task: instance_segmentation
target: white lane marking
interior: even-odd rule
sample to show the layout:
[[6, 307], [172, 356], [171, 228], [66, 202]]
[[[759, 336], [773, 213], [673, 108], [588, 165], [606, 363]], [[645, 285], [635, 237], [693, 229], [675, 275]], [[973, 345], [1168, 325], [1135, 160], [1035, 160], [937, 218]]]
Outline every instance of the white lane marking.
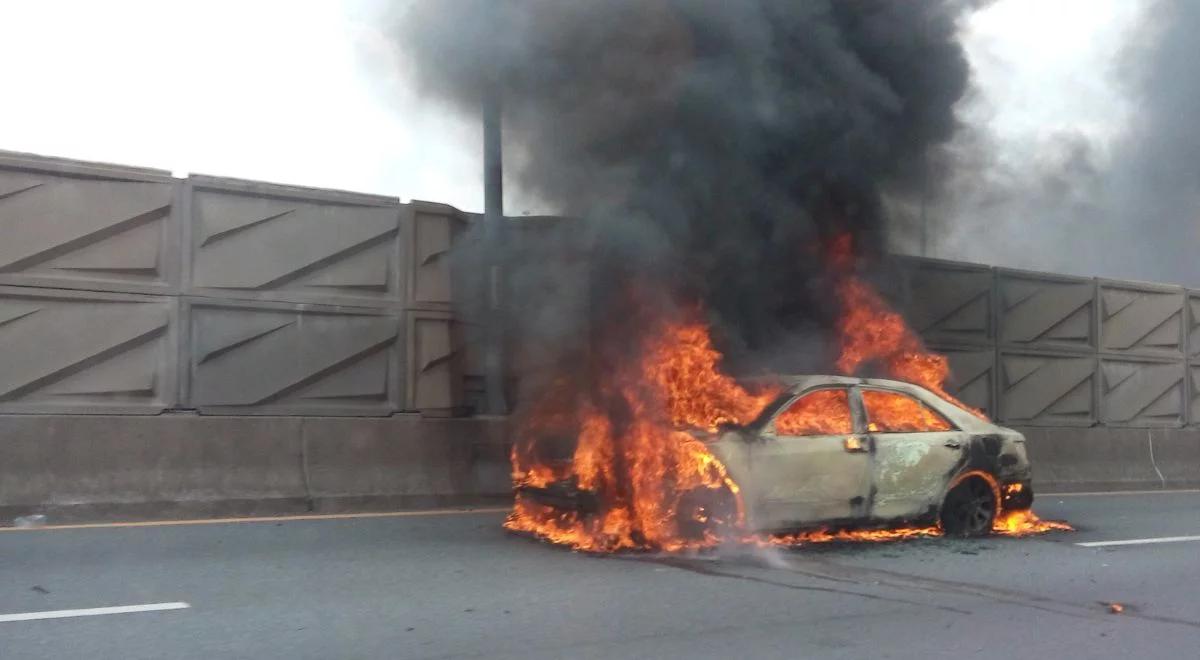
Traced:
[[1159, 538], [1136, 539], [1112, 541], [1081, 542], [1074, 544], [1083, 547], [1101, 547], [1166, 543], [1200, 541], [1200, 535], [1196, 536], [1158, 537]]
[[335, 514], [307, 514], [258, 517], [173, 520], [49, 525], [39, 527], [0, 527], [0, 532], [26, 532], [83, 529], [174, 526], [249, 523], [307, 521], [376, 518], [417, 517], [427, 517], [507, 513], [511, 511], [511, 507], [490, 507], [469, 509], [443, 509]]
[[1158, 489], [1154, 490], [1107, 491], [1056, 492], [1036, 493], [1037, 497], [1043, 498], [1054, 497], [1081, 497], [1104, 496], [1130, 496], [1172, 494], [1187, 494], [1200, 493], [1200, 489]]
[[78, 617], [174, 610], [186, 609], [190, 608], [190, 604], [183, 602], [169, 602], [135, 605], [49, 611], [19, 613], [13, 614], [0, 614], [0, 623], [9, 622]]

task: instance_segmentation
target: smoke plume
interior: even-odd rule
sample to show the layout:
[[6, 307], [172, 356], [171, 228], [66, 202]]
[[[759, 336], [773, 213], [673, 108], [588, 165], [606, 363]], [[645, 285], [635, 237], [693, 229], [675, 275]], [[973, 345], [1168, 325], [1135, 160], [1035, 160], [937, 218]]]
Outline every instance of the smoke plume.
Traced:
[[950, 160], [945, 193], [930, 214], [940, 221], [940, 255], [1083, 275], [1155, 280], [1200, 286], [1200, 260], [1194, 259], [1195, 247], [1200, 241], [1200, 122], [1200, 79], [1190, 67], [1196, 53], [1195, 35], [1200, 32], [1200, 4], [1189, 0], [1146, 0], [1140, 22], [1114, 60], [1113, 80], [1133, 108], [1127, 125], [1112, 139], [1090, 138], [1081, 133], [1063, 133], [1042, 144], [1030, 159], [1012, 163], [995, 158], [1002, 151], [985, 129], [966, 130], [944, 156]]
[[[569, 233], [587, 236], [593, 271], [591, 315], [611, 318], [616, 311], [602, 287], [636, 286], [658, 306], [701, 304], [719, 330], [724, 347], [737, 356], [772, 351], [795, 340], [798, 330], [825, 324], [829, 295], [819, 284], [820, 246], [832, 235], [851, 232], [861, 253], [880, 251], [887, 223], [882, 194], [898, 199], [917, 196], [928, 186], [925, 152], [951, 138], [957, 127], [953, 108], [968, 86], [969, 68], [956, 36], [959, 16], [975, 3], [962, 0], [609, 0], [458, 0], [417, 3], [399, 22], [397, 39], [415, 64], [422, 89], [469, 116], [478, 116], [484, 93], [495, 92], [503, 104], [507, 176], [525, 191], [577, 219]], [[578, 323], [551, 324], [578, 332]]]

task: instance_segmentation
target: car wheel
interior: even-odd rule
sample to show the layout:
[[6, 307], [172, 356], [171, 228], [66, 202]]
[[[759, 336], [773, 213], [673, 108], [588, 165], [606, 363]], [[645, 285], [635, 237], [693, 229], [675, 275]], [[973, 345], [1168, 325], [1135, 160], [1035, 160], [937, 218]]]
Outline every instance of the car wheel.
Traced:
[[676, 512], [677, 529], [683, 538], [691, 540], [703, 540], [714, 537], [721, 538], [733, 528], [737, 521], [737, 505], [735, 497], [728, 489], [723, 488], [717, 489], [701, 487], [687, 492], [680, 498]]
[[990, 533], [997, 513], [996, 497], [991, 487], [981, 478], [968, 478], [952, 488], [947, 495], [941, 511], [940, 522], [945, 534], [953, 536], [982, 536]]

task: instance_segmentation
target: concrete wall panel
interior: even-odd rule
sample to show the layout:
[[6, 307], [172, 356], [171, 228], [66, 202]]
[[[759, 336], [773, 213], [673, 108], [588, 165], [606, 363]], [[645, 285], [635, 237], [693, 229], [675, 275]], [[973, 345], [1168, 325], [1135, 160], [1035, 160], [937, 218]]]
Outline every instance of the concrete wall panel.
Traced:
[[1006, 423], [1019, 424], [1089, 426], [1096, 422], [1095, 389], [1096, 358], [1090, 356], [1066, 356], [1046, 354], [1002, 352], [999, 357], [999, 372], [998, 385], [1000, 419]]
[[10, 284], [126, 292], [166, 293], [178, 285], [178, 181], [163, 171], [88, 163], [0, 152], [0, 284]]
[[228, 298], [398, 307], [403, 303], [400, 276], [402, 270], [399, 240], [400, 209], [397, 199], [204, 177], [190, 177], [185, 190], [189, 213], [186, 285], [188, 292]]
[[998, 340], [1000, 344], [1011, 347], [1084, 351], [1095, 350], [1094, 312], [1095, 284], [1092, 280], [996, 269], [997, 284]]
[[404, 220], [409, 269], [407, 274], [408, 306], [415, 308], [437, 310], [449, 310], [455, 301], [453, 287], [453, 276], [450, 259], [450, 251], [457, 238], [466, 228], [468, 216], [447, 205], [415, 201], [407, 207]]
[[433, 416], [448, 416], [459, 410], [463, 403], [462, 363], [463, 359], [462, 346], [453, 318], [448, 314], [433, 312], [409, 312], [408, 346], [409, 364], [408, 379], [409, 409]]
[[173, 298], [130, 294], [112, 294], [25, 287], [0, 287], [0, 412], [49, 413], [53, 412], [154, 414], [174, 405], [176, 398], [176, 305]]
[[1101, 280], [1099, 286], [1100, 350], [1108, 352], [1179, 358], [1184, 354], [1184, 289], [1177, 287]]
[[1200, 362], [1200, 291], [1187, 291], [1187, 310], [1186, 321], [1188, 330], [1187, 339], [1187, 351], [1189, 359]]
[[1200, 423], [1200, 365], [1193, 364], [1189, 364], [1187, 368], [1188, 372], [1188, 419], [1189, 423], [1194, 424]]
[[1131, 427], [1158, 426], [1180, 426], [1184, 423], [1185, 377], [1184, 363], [1109, 358], [1101, 358], [1099, 386], [1101, 421], [1109, 425]]
[[911, 325], [927, 342], [962, 344], [981, 346], [992, 342], [992, 305], [993, 277], [989, 267], [935, 260], [910, 258], [900, 261], [907, 286], [903, 296], [904, 315]]
[[189, 331], [185, 351], [188, 378], [185, 384], [188, 406], [210, 414], [388, 415], [400, 405], [402, 332], [401, 314], [392, 311], [273, 303], [242, 303], [189, 298], [185, 306]]
[[981, 410], [991, 418], [996, 412], [994, 393], [995, 389], [995, 351], [987, 348], [972, 348], [940, 347], [935, 345], [929, 348], [935, 352], [945, 356], [951, 368], [951, 377], [948, 383], [948, 391], [966, 404]]

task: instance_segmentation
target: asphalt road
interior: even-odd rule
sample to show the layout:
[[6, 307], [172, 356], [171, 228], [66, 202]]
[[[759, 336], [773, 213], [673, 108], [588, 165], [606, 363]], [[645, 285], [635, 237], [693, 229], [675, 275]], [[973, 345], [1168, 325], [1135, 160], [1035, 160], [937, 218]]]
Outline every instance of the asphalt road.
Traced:
[[[632, 657], [744, 658], [1199, 658], [1200, 654], [1200, 540], [1091, 547], [1076, 544], [1200, 535], [1200, 492], [1110, 496], [1043, 497], [1036, 508], [1043, 516], [1070, 520], [1080, 531], [1027, 539], [921, 540], [882, 544], [841, 544], [782, 551], [728, 551], [716, 559], [640, 556], [598, 558], [576, 554], [503, 533], [500, 513], [484, 513], [219, 524], [0, 531], [0, 659], [105, 658], [605, 658]], [[57, 610], [183, 602], [189, 608], [38, 620], [11, 620], [17, 615]], [[1112, 615], [1104, 602], [1123, 603], [1125, 612]]]

